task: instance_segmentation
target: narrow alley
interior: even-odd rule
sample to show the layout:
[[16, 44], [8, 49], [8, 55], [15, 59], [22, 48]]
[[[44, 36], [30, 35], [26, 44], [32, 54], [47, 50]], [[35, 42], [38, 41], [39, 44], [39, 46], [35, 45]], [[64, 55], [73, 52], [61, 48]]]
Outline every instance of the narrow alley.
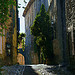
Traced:
[[0, 75], [75, 75], [75, 0], [0, 0]]

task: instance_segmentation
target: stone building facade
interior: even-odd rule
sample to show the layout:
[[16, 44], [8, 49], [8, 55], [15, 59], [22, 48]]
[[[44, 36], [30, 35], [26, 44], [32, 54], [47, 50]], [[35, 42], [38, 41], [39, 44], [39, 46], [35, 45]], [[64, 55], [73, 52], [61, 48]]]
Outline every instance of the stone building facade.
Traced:
[[32, 38], [34, 38], [32, 34], [31, 36], [30, 29], [31, 25], [32, 25], [35, 18], [38, 13], [39, 13], [41, 5], [44, 4], [47, 12], [49, 5], [49, 0], [30, 0], [27, 6], [26, 7], [24, 12], [23, 15], [25, 18], [25, 29], [26, 37], [26, 41], [25, 54], [25, 63], [28, 64], [32, 64], [30, 63], [35, 64], [39, 63], [38, 60], [38, 56], [35, 52], [34, 54], [34, 45], [33, 42], [34, 44], [34, 39]]
[[74, 17], [75, 18], [74, 14], [75, 12], [74, 13], [75, 8], [75, 4], [74, 0], [50, 0], [50, 4], [49, 9], [48, 11], [50, 16], [52, 26], [53, 34], [53, 38], [52, 36], [53, 40], [53, 46], [56, 62], [57, 64], [58, 62], [58, 64], [63, 62], [68, 63], [69, 61], [69, 59], [71, 55], [75, 55], [75, 45], [74, 47], [75, 43], [75, 32], [74, 27], [75, 21]]
[[[55, 56], [56, 61], [54, 61], [58, 64], [66, 61], [66, 53], [65, 55], [66, 51], [66, 36], [65, 38], [66, 34], [66, 29], [65, 25], [66, 27], [65, 22], [65, 16], [64, 12], [65, 14], [64, 8], [65, 10], [64, 1], [65, 0], [50, 0], [50, 4], [49, 9], [48, 11], [50, 16], [51, 22], [51, 26], [53, 33], [52, 37], [53, 41], [53, 48]], [[65, 58], [64, 59], [64, 57], [65, 57]]]
[[74, 64], [75, 64], [75, 1], [73, 0], [66, 0], [65, 3], [65, 9], [66, 13], [65, 11], [66, 15], [66, 22], [67, 36], [67, 47], [69, 58], [70, 62], [69, 60], [69, 63]]
[[18, 46], [18, 51], [17, 58], [17, 62], [21, 65], [25, 65], [25, 60], [24, 55], [25, 57], [25, 52], [22, 48], [22, 43], [23, 45], [22, 40]]
[[[9, 11], [10, 17], [9, 15], [10, 20], [11, 20], [9, 24], [7, 24], [8, 28], [7, 26], [6, 35], [6, 58], [10, 60], [7, 61], [12, 64], [16, 64], [17, 62], [17, 34], [18, 30], [17, 25], [17, 10], [16, 6], [11, 5]], [[15, 0], [15, 1], [16, 1], [17, 0]], [[8, 48], [9, 47], [11, 48]]]
[[[5, 43], [6, 39], [5, 41], [5, 36], [1, 36], [0, 37], [0, 66], [2, 64], [5, 56]], [[5, 35], [5, 29], [3, 29], [3, 32], [0, 32], [1, 33], [3, 33]]]
[[[2, 43], [0, 45], [0, 50], [1, 48], [0, 53], [0, 58], [2, 59], [1, 62], [2, 60], [5, 65], [13, 64], [16, 64], [17, 62], [17, 29], [18, 31], [17, 24], [17, 10], [16, 6], [10, 5], [9, 8], [9, 15], [10, 13], [9, 18], [5, 24], [6, 24], [7, 28], [8, 29], [4, 29], [3, 33], [6, 35], [2, 37], [0, 36], [1, 39], [0, 40]], [[18, 0], [14, 0], [16, 1]]]

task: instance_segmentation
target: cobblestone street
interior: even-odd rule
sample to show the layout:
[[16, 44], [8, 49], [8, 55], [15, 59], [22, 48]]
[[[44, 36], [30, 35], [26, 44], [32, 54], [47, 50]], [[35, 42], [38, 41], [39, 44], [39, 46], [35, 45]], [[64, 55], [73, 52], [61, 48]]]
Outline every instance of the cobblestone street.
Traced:
[[2, 75], [75, 75], [73, 74], [72, 74], [68, 71], [67, 71], [66, 67], [60, 67], [60, 65], [58, 66], [50, 66], [42, 64], [37, 64], [39, 65], [20, 65], [6, 66], [5, 66], [0, 69], [3, 69], [3, 71], [1, 71]]

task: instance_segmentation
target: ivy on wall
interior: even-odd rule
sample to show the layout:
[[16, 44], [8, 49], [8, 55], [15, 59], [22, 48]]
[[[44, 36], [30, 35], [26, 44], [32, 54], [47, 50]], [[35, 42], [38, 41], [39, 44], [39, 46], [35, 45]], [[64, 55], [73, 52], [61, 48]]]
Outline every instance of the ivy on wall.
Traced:
[[7, 28], [7, 25], [5, 25], [5, 22], [9, 23], [7, 21], [9, 18], [9, 14], [10, 16], [9, 11], [10, 5], [16, 5], [16, 1], [14, 0], [0, 0], [0, 34], [2, 37], [3, 35], [1, 32], [3, 32], [3, 29]]

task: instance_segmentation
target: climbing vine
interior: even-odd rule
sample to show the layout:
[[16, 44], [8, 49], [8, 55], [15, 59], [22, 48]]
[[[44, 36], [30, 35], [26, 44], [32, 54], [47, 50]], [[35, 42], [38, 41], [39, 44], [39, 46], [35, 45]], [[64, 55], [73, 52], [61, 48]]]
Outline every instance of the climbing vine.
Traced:
[[[3, 32], [3, 29], [8, 27], [5, 25], [5, 21], [6, 23], [9, 18], [9, 9], [10, 5], [16, 5], [16, 1], [14, 0], [0, 0], [0, 32], [2, 32]], [[1, 35], [3, 34], [0, 33], [0, 34]]]

